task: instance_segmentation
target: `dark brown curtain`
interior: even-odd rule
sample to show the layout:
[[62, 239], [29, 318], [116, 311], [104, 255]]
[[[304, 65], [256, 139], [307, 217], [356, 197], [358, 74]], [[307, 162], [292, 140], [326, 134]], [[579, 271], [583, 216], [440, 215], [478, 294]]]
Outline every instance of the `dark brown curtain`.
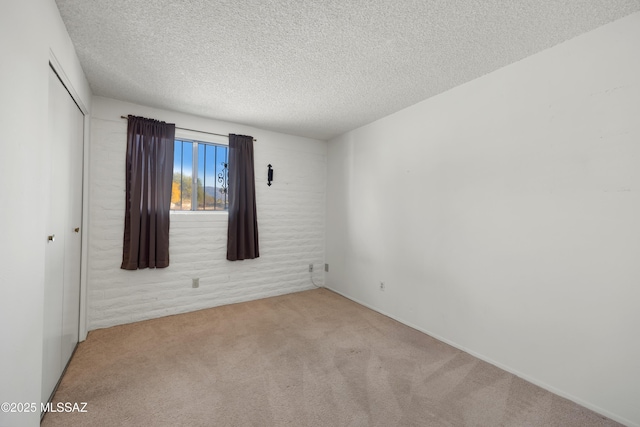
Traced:
[[228, 164], [229, 184], [229, 194], [228, 235], [227, 244], [227, 259], [231, 261], [259, 258], [258, 234], [256, 208], [255, 181], [253, 147], [253, 137], [240, 135], [229, 134], [229, 160]]
[[150, 119], [128, 115], [126, 166], [126, 206], [122, 269], [131, 270], [146, 268], [163, 268], [169, 266], [169, 215], [172, 184], [175, 125]]

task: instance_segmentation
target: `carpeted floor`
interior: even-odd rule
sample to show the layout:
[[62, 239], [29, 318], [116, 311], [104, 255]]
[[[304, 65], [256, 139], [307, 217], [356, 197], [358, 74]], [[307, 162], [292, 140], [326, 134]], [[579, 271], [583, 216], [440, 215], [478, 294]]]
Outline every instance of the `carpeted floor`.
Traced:
[[309, 291], [92, 331], [85, 342], [80, 344], [54, 398], [54, 402], [87, 403], [86, 413], [47, 413], [42, 426], [382, 426], [613, 426], [618, 424], [591, 411], [327, 290], [318, 289]]

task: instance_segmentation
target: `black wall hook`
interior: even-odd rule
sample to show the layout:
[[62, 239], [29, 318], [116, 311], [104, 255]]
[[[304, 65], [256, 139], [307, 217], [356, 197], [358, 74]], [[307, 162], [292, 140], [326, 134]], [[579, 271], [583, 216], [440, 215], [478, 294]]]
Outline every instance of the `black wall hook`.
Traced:
[[273, 171], [272, 166], [270, 163], [268, 166], [268, 186], [270, 186], [272, 185], [273, 177]]

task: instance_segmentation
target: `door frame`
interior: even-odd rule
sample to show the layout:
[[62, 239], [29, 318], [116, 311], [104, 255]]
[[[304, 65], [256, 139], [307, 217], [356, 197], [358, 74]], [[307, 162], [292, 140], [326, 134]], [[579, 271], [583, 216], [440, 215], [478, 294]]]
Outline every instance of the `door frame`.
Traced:
[[89, 152], [90, 122], [89, 109], [83, 102], [53, 51], [49, 49], [49, 64], [67, 90], [69, 94], [80, 110], [83, 115], [83, 136], [82, 199], [82, 222], [80, 274], [80, 305], [79, 322], [78, 341], [81, 342], [85, 340], [87, 335], [87, 285], [89, 229], [88, 231], [89, 203], [89, 173], [88, 169], [89, 161]]

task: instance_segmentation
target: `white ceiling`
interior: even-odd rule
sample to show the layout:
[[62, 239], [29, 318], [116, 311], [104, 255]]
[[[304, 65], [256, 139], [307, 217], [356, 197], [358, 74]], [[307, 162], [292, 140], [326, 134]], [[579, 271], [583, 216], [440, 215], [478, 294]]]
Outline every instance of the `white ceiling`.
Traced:
[[640, 10], [640, 0], [265, 0], [106, 0], [56, 0], [94, 94], [126, 101], [308, 137], [327, 139], [363, 125], [616, 19]]

